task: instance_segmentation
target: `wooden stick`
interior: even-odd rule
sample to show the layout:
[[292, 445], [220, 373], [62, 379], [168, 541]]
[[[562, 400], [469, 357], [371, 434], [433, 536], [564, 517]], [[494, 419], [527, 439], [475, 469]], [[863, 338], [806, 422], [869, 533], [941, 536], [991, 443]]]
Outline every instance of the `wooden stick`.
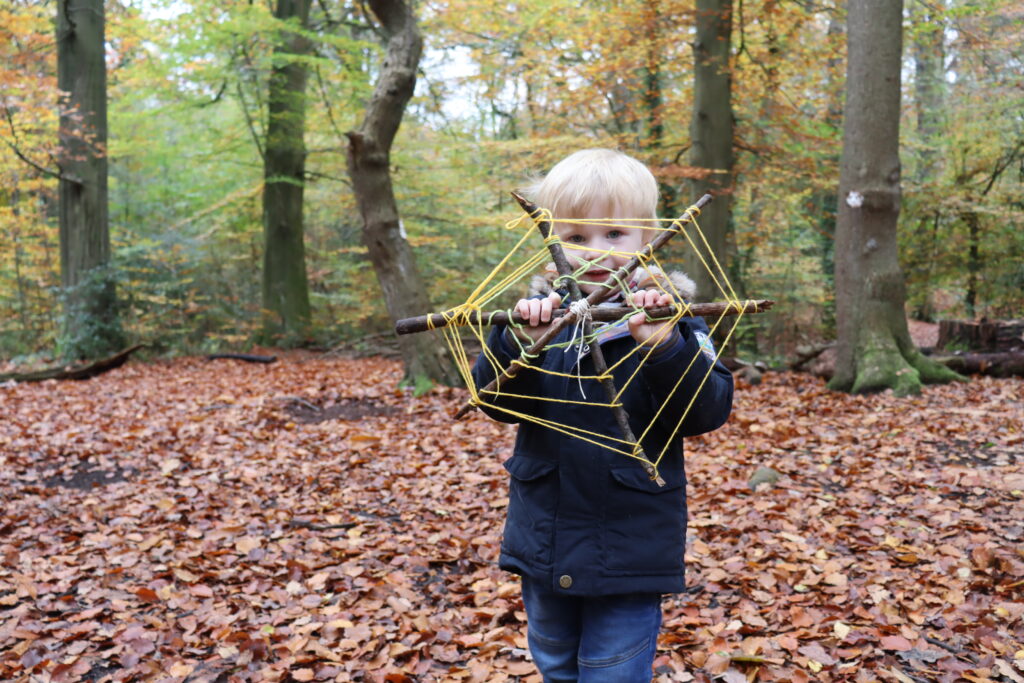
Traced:
[[[565, 280], [572, 301], [580, 301], [583, 297], [577, 281], [572, 277], [574, 269], [566, 257], [559, 241], [547, 241], [552, 229], [549, 221], [537, 219], [538, 207], [513, 191], [513, 196], [527, 213], [533, 217], [541, 234], [544, 238], [560, 276]], [[611, 409], [616, 422], [625, 440], [635, 446], [637, 455], [649, 477], [661, 487], [665, 487], [665, 481], [658, 473], [655, 465], [647, 456], [631, 429], [628, 414], [621, 405], [612, 405]], [[590, 352], [595, 371], [604, 390], [608, 404], [615, 404], [618, 391], [613, 379], [607, 376], [608, 367], [600, 345], [596, 342], [591, 345]], [[579, 343], [581, 347], [592, 334], [592, 316], [585, 316], [583, 320], [582, 333]]]
[[[585, 299], [592, 308], [611, 295], [640, 264], [642, 260], [647, 260], [655, 249], [659, 248], [680, 231], [685, 224], [691, 221], [693, 216], [688, 212], [672, 223], [669, 229], [659, 233], [654, 240], [646, 245], [639, 255], [632, 257], [628, 262], [606, 278], [604, 285], [598, 288]], [[523, 352], [517, 362], [512, 363], [500, 374], [478, 393], [495, 391], [518, 374], [520, 363], [528, 364], [530, 357], [538, 355], [554, 337], [567, 325], [575, 324], [578, 316], [574, 311], [570, 310], [560, 317], [553, 320], [545, 332], [530, 348]], [[711, 194], [704, 194], [694, 206], [698, 211], [713, 200]], [[471, 404], [466, 404], [454, 415], [455, 419], [459, 419], [476, 407]]]
[[[466, 317], [457, 315], [454, 310], [398, 320], [395, 330], [398, 335], [416, 333], [446, 327], [452, 325], [494, 325], [514, 323], [521, 324], [528, 322], [517, 313], [500, 310], [488, 312], [471, 311]], [[672, 305], [644, 310], [650, 319], [669, 318], [679, 313], [682, 317], [708, 317], [713, 318], [743, 314], [763, 313], [774, 305], [774, 300], [746, 300], [741, 301], [702, 303], [691, 304], [687, 307]], [[593, 322], [609, 322], [616, 321], [639, 310], [633, 307], [608, 305], [591, 309]], [[566, 308], [552, 311], [552, 319], [563, 316], [568, 312]]]

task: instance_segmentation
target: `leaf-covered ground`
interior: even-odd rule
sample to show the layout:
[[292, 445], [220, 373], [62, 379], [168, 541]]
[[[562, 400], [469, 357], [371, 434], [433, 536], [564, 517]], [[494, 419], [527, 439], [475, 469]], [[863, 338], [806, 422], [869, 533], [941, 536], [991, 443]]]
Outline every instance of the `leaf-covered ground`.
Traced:
[[[392, 361], [291, 355], [271, 366], [193, 359], [127, 366], [90, 381], [0, 386], [0, 681], [140, 680], [538, 681], [525, 649], [525, 621], [516, 580], [495, 567], [506, 495], [502, 460], [509, 455], [513, 429], [476, 416], [454, 424], [448, 417], [465, 396], [460, 390], [438, 390], [419, 399], [394, 391], [400, 368]], [[657, 681], [796, 681], [1024, 681], [1024, 382], [979, 378], [966, 385], [928, 388], [919, 398], [838, 396], [809, 376], [769, 374], [762, 386], [740, 386], [731, 423], [711, 436], [688, 441], [690, 517], [688, 594], [666, 598]], [[748, 487], [750, 475], [764, 465], [783, 474], [774, 486]]]

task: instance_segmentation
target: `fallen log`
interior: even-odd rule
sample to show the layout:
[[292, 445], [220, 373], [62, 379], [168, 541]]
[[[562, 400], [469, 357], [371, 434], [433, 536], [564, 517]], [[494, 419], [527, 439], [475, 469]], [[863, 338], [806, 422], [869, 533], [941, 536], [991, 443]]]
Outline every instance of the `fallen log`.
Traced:
[[0, 374], [0, 382], [14, 381], [23, 382], [41, 381], [50, 379], [65, 380], [82, 380], [91, 378], [123, 365], [134, 352], [146, 345], [144, 344], [136, 344], [107, 358], [98, 360], [88, 364], [76, 366], [63, 365], [30, 372], [21, 373], [15, 372]]
[[[966, 353], [943, 355], [930, 355], [929, 359], [937, 362], [963, 375], [982, 375], [1002, 378], [1016, 376], [1024, 376], [1024, 350], [1014, 352], [990, 353]], [[806, 367], [806, 372], [827, 379], [833, 377], [835, 360], [832, 349], [828, 349]]]
[[1024, 351], [1013, 351], [1009, 352], [981, 353], [972, 352], [949, 355], [932, 355], [930, 358], [961, 374], [978, 374], [996, 377], [1024, 376]]

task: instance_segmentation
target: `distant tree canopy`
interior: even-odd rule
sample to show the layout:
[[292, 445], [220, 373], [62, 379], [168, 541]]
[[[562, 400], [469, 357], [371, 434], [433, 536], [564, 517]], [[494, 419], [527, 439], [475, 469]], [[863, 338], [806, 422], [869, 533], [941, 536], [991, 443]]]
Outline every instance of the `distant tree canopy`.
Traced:
[[[165, 0], [146, 4], [107, 2], [106, 13], [110, 257], [124, 333], [174, 352], [245, 346], [265, 330], [264, 182], [296, 173], [301, 180], [302, 234], [309, 305], [305, 339], [324, 346], [389, 331], [388, 314], [361, 237], [363, 223], [346, 170], [347, 132], [358, 129], [381, 68], [387, 38], [358, 3], [312, 2], [305, 23], [276, 12], [274, 2]], [[721, 171], [694, 153], [696, 0], [631, 0], [619, 2], [444, 0], [417, 8], [425, 45], [415, 92], [391, 149], [390, 168], [399, 216], [433, 303], [459, 302], [510, 248], [512, 237], [502, 226], [519, 212], [506, 193], [574, 149], [593, 145], [618, 146], [649, 163], [661, 183], [664, 214], [678, 213], [694, 200], [691, 182]], [[1017, 3], [1012, 0], [941, 0], [909, 4], [903, 18], [902, 195], [898, 239], [910, 311], [925, 318], [1014, 315], [1024, 306], [1024, 69]], [[739, 332], [743, 348], [768, 356], [785, 354], [800, 342], [834, 335], [832, 257], [845, 73], [845, 3], [701, 2], [730, 12], [723, 64], [731, 86], [730, 265], [749, 295], [778, 299], [773, 315], [750, 318]], [[56, 26], [53, 5], [17, 0], [0, 9], [0, 357], [50, 350], [61, 333], [58, 180], [45, 172], [59, 159]], [[268, 171], [263, 158], [276, 120], [270, 83], [290, 63], [304, 72], [302, 165]], [[301, 50], [282, 51], [285, 36], [301, 37]]]

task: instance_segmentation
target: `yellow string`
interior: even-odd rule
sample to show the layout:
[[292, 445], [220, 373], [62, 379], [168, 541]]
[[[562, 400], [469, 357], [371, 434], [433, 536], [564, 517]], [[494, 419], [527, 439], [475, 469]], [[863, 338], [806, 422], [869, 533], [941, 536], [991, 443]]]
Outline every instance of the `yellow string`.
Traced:
[[[682, 223], [682, 219], [583, 219], [554, 220], [548, 210], [541, 210], [513, 248], [473, 291], [465, 302], [444, 313], [443, 336], [463, 381], [470, 392], [469, 404], [487, 407], [639, 460], [644, 460], [640, 444], [656, 423], [703, 351], [699, 348], [637, 441], [633, 442], [513, 410], [498, 403], [501, 398], [524, 399], [600, 407], [622, 407], [621, 397], [659, 345], [636, 345], [604, 373], [589, 375], [551, 370], [530, 363], [534, 358], [520, 345], [521, 355], [512, 362], [521, 371], [532, 371], [560, 377], [605, 380], [613, 377], [613, 371], [635, 354], [646, 351], [611, 402], [605, 403], [511, 393], [502, 389], [478, 391], [473, 380], [468, 353], [458, 329], [468, 329], [481, 345], [483, 358], [490, 366], [495, 376], [508, 373], [486, 342], [486, 328], [489, 324], [480, 313], [485, 304], [499, 296], [550, 258], [547, 247], [536, 251], [504, 277], [497, 277], [531, 236], [539, 220], [547, 220], [553, 226], [559, 223], [603, 225], [630, 229], [675, 230], [682, 233], [715, 284], [727, 299], [727, 309], [732, 308], [739, 312], [722, 345], [724, 350], [751, 302], [738, 300], [725, 272], [696, 221], [700, 211], [694, 206], [685, 211], [712, 261], [712, 267]], [[692, 310], [667, 275], [653, 278], [655, 288], [672, 297], [677, 309], [673, 315], [659, 320], [664, 326], [656, 333], [666, 338], [681, 318]], [[609, 256], [638, 257], [643, 267], [648, 268], [651, 263], [663, 273], [667, 273], [655, 255], [608, 249], [590, 263], [585, 262], [570, 275], [559, 279], [575, 279]], [[653, 462], [656, 469], [685, 421], [714, 368], [712, 362], [677, 421], [665, 446]], [[566, 251], [584, 249], [561, 241], [553, 228], [544, 242], [547, 246], [558, 241]], [[505, 229], [517, 229], [530, 217], [525, 213], [506, 223]], [[629, 317], [645, 309], [634, 305], [633, 310], [611, 325], [622, 325]], [[629, 452], [598, 440], [630, 446]], [[724, 313], [709, 331], [714, 334], [724, 319]], [[569, 343], [547, 345], [551, 347], [568, 347]], [[481, 394], [495, 397], [493, 402], [484, 399]], [[428, 316], [428, 327], [434, 329], [433, 322]], [[617, 285], [627, 292], [624, 281]], [[610, 274], [618, 269], [606, 268]], [[470, 322], [475, 313], [478, 321]]]

